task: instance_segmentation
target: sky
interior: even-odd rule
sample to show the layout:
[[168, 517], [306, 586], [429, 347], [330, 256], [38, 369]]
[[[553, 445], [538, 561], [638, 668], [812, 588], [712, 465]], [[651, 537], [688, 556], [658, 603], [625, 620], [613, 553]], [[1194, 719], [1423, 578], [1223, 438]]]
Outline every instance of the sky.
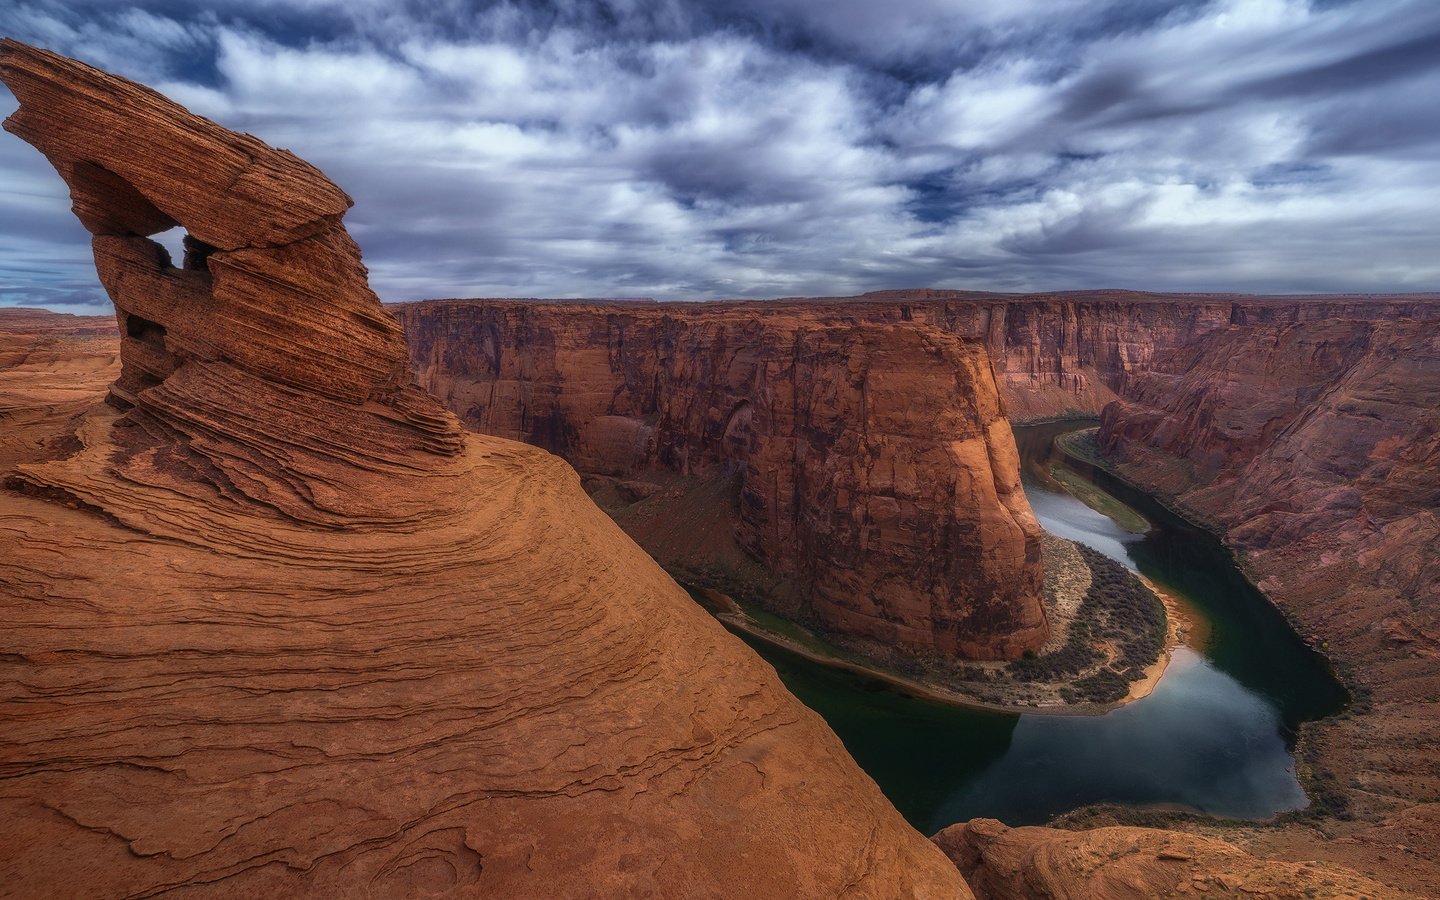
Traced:
[[[1430, 0], [814, 0], [480, 2], [476, 0], [3, 0], [0, 32], [146, 83], [200, 114], [293, 151], [322, 169], [357, 201], [346, 218], [383, 300], [478, 296], [707, 298], [842, 295], [884, 288], [932, 287], [1008, 291], [1109, 288], [1280, 293], [1440, 290], [1440, 4]], [[0, 303], [92, 313], [109, 309], [61, 180], [35, 150], [0, 133]], [[0, 87], [0, 116], [14, 111], [15, 99]]]

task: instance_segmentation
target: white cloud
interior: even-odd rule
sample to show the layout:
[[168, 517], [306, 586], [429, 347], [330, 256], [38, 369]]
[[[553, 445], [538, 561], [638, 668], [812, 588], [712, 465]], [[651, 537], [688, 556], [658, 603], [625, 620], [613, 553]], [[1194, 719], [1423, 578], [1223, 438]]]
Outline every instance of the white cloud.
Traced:
[[[425, 19], [405, 14], [406, 5], [379, 2], [66, 4], [21, 0], [4, 25], [15, 33], [152, 84], [200, 113], [309, 158], [358, 200], [347, 221], [364, 249], [376, 289], [387, 298], [478, 295], [731, 296], [850, 292], [896, 285], [1044, 289], [1116, 285], [1157, 289], [1300, 290], [1431, 289], [1440, 278], [1432, 214], [1440, 195], [1440, 115], [1440, 55], [1427, 56], [1427, 35], [1440, 45], [1440, 11], [1416, 0], [1317, 6], [1297, 0], [1225, 0], [1208, 4], [869, 2], [752, 4], [740, 17], [690, 4], [609, 5], [626, 13], [604, 25], [597, 4], [562, 4], [546, 15], [523, 5], [428, 4]], [[0, 303], [99, 293], [58, 180], [35, 154], [11, 140], [0, 154]]]

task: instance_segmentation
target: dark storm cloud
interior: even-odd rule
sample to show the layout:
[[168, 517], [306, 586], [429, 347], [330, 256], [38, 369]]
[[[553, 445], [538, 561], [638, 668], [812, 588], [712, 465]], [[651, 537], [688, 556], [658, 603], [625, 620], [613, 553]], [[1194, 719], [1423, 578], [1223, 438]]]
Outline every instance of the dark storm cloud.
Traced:
[[[1440, 8], [1426, 0], [1010, 0], [731, 0], [721, 3], [608, 0], [490, 3], [455, 0], [153, 0], [12, 0], [0, 14], [0, 31], [149, 83], [200, 113], [310, 158], [357, 199], [348, 219], [382, 297], [553, 295], [701, 297], [821, 294], [921, 285], [1019, 290], [1113, 286], [1191, 290], [1434, 290], [1440, 270], [1433, 211], [1440, 199]], [[37, 153], [10, 137], [0, 141], [0, 304], [104, 305], [88, 259], [88, 238], [71, 217], [62, 184]], [[15, 105], [0, 91], [0, 113]]]

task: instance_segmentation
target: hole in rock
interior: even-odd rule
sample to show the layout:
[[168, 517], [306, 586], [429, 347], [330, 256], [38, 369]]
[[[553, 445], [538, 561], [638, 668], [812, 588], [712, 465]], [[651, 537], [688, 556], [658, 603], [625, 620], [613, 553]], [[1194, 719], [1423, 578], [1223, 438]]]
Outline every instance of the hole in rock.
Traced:
[[160, 352], [165, 352], [164, 338], [166, 331], [165, 326], [132, 314], [127, 316], [125, 325], [126, 335]]
[[185, 230], [178, 226], [154, 235], [149, 238], [160, 245], [168, 255], [167, 266], [172, 267], [179, 267], [185, 256], [184, 240], [186, 236]]
[[182, 228], [178, 226], [152, 236], [151, 240], [159, 244], [169, 258], [166, 262], [167, 267], [203, 271], [208, 271], [207, 259], [218, 249], [190, 235]]

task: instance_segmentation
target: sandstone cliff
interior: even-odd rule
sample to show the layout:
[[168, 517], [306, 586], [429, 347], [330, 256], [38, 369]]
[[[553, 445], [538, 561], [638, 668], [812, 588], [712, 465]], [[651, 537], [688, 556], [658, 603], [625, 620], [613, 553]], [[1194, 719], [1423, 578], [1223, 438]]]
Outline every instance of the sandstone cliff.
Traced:
[[[133, 84], [31, 47], [2, 43], [0, 75], [22, 101], [8, 126], [44, 151], [70, 185], [123, 331], [110, 405], [82, 400], [115, 373], [113, 351], [90, 358], [86, 338], [0, 313], [6, 491], [0, 492], [0, 681], [0, 881], [7, 896], [147, 896], [174, 890], [209, 896], [969, 896], [954, 867], [901, 819], [821, 721], [786, 693], [772, 670], [704, 613], [585, 497], [573, 469], [540, 449], [466, 433], [410, 380], [400, 328], [369, 292], [358, 254], [339, 221], [348, 200], [313, 168], [250, 137], [232, 134]], [[184, 267], [174, 267], [146, 237], [175, 222], [192, 235]]]
[[[916, 650], [983, 658], [1014, 657], [1045, 642], [1038, 527], [1020, 488], [1016, 450], [986, 353], [976, 344], [923, 324], [855, 323], [797, 306], [768, 308], [447, 302], [399, 306], [421, 382], [474, 429], [534, 443], [563, 456], [583, 472], [627, 478], [657, 472], [739, 480], [733, 530], [742, 548], [790, 581], [801, 602], [800, 615], [831, 631]], [[632, 532], [664, 559], [656, 544], [667, 536]]]
[[[1125, 401], [1106, 408], [1100, 435], [1102, 446], [1127, 477], [1168, 497], [1184, 512], [1216, 528], [1237, 551], [1264, 591], [1299, 623], [1300, 629], [1342, 662], [1360, 691], [1360, 716], [1324, 724], [1310, 735], [1309, 753], [1347, 816], [1369, 821], [1385, 816], [1396, 832], [1431, 832], [1431, 837], [1399, 842], [1430, 865], [1429, 887], [1440, 890], [1433, 822], [1440, 817], [1440, 769], [1433, 738], [1440, 717], [1434, 701], [1440, 681], [1440, 454], [1440, 321], [1363, 322], [1336, 319], [1284, 325], [1236, 325], [1208, 335], [1137, 383]], [[1394, 871], [1372, 859], [1366, 871]]]
[[1258, 324], [1276, 325], [1332, 320], [1379, 321], [1440, 318], [1436, 295], [1280, 297], [1188, 294], [1180, 295], [1127, 291], [1080, 291], [1051, 294], [1003, 295], [937, 290], [881, 291], [828, 301], [859, 321], [928, 323], [960, 336], [983, 341], [991, 354], [1012, 422], [1021, 422], [1074, 415], [1097, 415], [1107, 403], [1126, 393], [1131, 381], [1209, 333], [1235, 325]]

